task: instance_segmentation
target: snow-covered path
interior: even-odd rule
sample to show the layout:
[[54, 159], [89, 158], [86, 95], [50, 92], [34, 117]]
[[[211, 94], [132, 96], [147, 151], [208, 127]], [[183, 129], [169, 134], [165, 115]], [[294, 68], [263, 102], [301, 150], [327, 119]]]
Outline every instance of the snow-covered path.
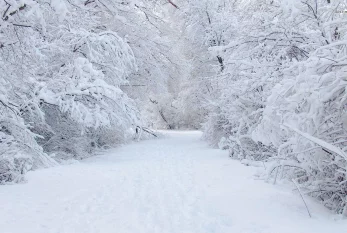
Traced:
[[305, 208], [299, 196], [288, 190], [254, 179], [254, 168], [246, 167], [228, 158], [226, 152], [209, 148], [205, 143], [199, 140], [200, 132], [166, 132], [166, 138], [131, 144], [111, 151], [106, 154], [89, 159], [80, 163], [42, 170], [29, 173], [27, 185], [0, 186], [0, 233], [7, 233], [295, 233], [340, 233], [347, 232], [347, 225], [345, 221], [334, 221], [332, 216], [324, 208], [309, 200], [308, 202], [314, 217], [309, 219]]

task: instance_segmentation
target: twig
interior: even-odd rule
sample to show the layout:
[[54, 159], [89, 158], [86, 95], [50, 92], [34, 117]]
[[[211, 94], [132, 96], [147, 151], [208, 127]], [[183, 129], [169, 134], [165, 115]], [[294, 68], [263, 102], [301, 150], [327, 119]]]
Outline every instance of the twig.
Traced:
[[14, 24], [12, 25], [14, 26], [23, 27], [27, 27], [27, 28], [32, 26], [28, 25], [16, 24]]
[[179, 9], [179, 7], [170, 0], [168, 0], [169, 3], [177, 9]]
[[293, 178], [292, 181], [295, 185], [297, 187], [297, 191], [298, 190], [301, 197], [304, 203], [308, 213], [309, 217], [312, 218], [312, 217], [306, 202], [298, 185]]
[[278, 174], [280, 166], [278, 166], [276, 170], [276, 175], [275, 176], [274, 183], [272, 184], [276, 184]]

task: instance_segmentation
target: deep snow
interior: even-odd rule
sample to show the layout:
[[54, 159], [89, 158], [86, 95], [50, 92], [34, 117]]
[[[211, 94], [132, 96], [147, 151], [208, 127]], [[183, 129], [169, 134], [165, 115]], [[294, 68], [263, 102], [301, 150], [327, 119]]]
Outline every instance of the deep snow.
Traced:
[[331, 214], [323, 207], [306, 197], [313, 219], [309, 219], [304, 205], [299, 195], [288, 188], [270, 184], [255, 179], [255, 168], [243, 166], [240, 162], [231, 160], [226, 152], [210, 148], [198, 138], [202, 135], [198, 132], [165, 132], [166, 138], [139, 142], [119, 148], [78, 163], [28, 173], [28, 183], [22, 185], [0, 186], [0, 233], [155, 233], [326, 233], [330, 232], [339, 233], [347, 232], [347, 222]]

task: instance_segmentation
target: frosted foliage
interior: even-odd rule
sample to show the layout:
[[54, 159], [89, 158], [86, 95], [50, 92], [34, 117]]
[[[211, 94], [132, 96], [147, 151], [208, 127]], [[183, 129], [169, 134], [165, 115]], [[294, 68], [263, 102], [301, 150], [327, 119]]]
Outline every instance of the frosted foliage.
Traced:
[[[277, 0], [262, 1], [243, 0], [229, 2], [191, 1], [187, 3], [181, 2], [186, 10], [187, 29], [185, 33], [190, 36], [192, 44], [200, 44], [200, 48], [206, 47], [195, 59], [200, 63], [210, 64], [216, 68], [213, 72], [198, 71], [196, 80], [204, 80], [207, 93], [199, 97], [202, 105], [207, 109], [207, 119], [204, 124], [204, 137], [214, 145], [229, 151], [230, 156], [249, 164], [260, 160], [267, 169], [267, 178], [277, 180], [281, 178], [290, 180], [295, 179], [302, 190], [309, 195], [314, 196], [326, 206], [340, 214], [347, 214], [346, 145], [347, 138], [346, 129], [346, 73], [346, 19], [346, 1], [307, 0], [303, 1]], [[196, 86], [189, 94], [203, 92], [203, 88]]]
[[[23, 176], [27, 170], [54, 165], [67, 159], [79, 159], [92, 155], [98, 147], [113, 146], [134, 138], [135, 128], [142, 125], [142, 120], [136, 103], [121, 89], [121, 85], [129, 85], [129, 77], [138, 71], [138, 65], [131, 44], [125, 37], [128, 29], [120, 29], [106, 26], [106, 21], [115, 25], [127, 18], [131, 19], [137, 10], [134, 4], [127, 3], [123, 5], [115, 1], [102, 3], [98, 1], [34, 1], [28, 0], [14, 1], [1, 1], [0, 6], [0, 91], [0, 136], [0, 182], [23, 182]], [[125, 10], [130, 11], [122, 17], [117, 15]]]
[[304, 194], [312, 196], [334, 212], [347, 216], [347, 90], [347, 33], [347, 0], [239, 0], [235, 1], [185, 0], [168, 1], [164, 0], [59, 0], [0, 0], [0, 183], [22, 182], [27, 171], [92, 156], [97, 150], [136, 140], [158, 136], [149, 128], [182, 129], [202, 129], [204, 138], [212, 145], [228, 151], [231, 158], [241, 160], [243, 164], [264, 167], [263, 178], [272, 182], [293, 181]]

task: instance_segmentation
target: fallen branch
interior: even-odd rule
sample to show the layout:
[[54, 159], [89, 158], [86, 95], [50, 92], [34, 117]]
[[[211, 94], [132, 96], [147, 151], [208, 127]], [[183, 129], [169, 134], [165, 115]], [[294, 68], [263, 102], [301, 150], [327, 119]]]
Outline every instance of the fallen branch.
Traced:
[[145, 127], [137, 126], [136, 129], [136, 135], [138, 135], [138, 141], [141, 137], [142, 133], [143, 132], [147, 133], [155, 137], [158, 137], [158, 135], [157, 135], [151, 130]]
[[152, 135], [155, 137], [158, 137], [153, 131], [147, 128], [142, 127], [142, 129], [143, 131]]

